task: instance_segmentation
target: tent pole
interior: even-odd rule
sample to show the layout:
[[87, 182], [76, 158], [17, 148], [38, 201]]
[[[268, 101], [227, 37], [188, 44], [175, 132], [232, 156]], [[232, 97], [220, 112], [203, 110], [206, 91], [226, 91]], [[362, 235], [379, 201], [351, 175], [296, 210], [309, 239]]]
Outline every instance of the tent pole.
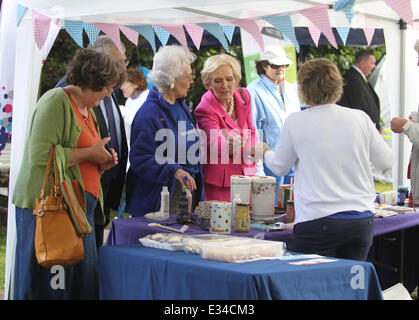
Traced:
[[[407, 26], [406, 22], [401, 19], [398, 22], [401, 35], [400, 38], [401, 43], [400, 44], [401, 51], [400, 68], [400, 100], [399, 117], [405, 118], [405, 91], [406, 85], [405, 81], [404, 72], [406, 65], [405, 56], [406, 50], [405, 52], [406, 40], [406, 32]], [[404, 134], [398, 135], [399, 143], [398, 157], [397, 176], [397, 180], [398, 186], [403, 185], [404, 151]]]

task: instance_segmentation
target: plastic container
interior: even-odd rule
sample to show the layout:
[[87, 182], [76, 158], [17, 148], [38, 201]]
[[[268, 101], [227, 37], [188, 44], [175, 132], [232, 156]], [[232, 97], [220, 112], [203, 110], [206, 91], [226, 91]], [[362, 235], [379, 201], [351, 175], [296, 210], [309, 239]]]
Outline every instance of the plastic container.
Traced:
[[144, 246], [155, 248], [172, 251], [177, 251], [184, 250], [184, 245], [182, 239], [182, 235], [171, 233], [155, 233], [157, 234], [148, 235], [144, 237], [139, 239], [139, 242]]
[[164, 217], [169, 217], [169, 209], [170, 195], [167, 186], [163, 186], [161, 193], [161, 202], [160, 211]]
[[246, 202], [250, 203], [251, 199], [251, 193], [252, 177], [250, 177], [242, 175], [232, 175], [230, 179], [230, 202], [233, 202], [234, 196], [235, 194], [239, 194], [242, 202]]

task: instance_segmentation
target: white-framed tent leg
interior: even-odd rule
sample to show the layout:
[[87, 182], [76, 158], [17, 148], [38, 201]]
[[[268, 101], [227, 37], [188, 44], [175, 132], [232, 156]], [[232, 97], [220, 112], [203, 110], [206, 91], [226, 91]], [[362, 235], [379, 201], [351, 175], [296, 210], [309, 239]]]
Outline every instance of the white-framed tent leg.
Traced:
[[6, 255], [5, 290], [5, 298], [12, 298], [14, 289], [13, 285], [14, 279], [13, 273], [15, 261], [16, 235], [15, 207], [11, 202], [12, 195], [21, 164], [27, 135], [30, 127], [30, 123], [39, 92], [42, 62], [46, 57], [54, 42], [60, 28], [53, 24], [51, 26], [46, 45], [40, 51], [33, 39], [32, 21], [30, 17], [22, 20], [17, 30], [16, 43], [16, 57], [15, 70], [14, 93], [14, 103], [12, 129], [11, 160], [9, 179], [9, 194]]

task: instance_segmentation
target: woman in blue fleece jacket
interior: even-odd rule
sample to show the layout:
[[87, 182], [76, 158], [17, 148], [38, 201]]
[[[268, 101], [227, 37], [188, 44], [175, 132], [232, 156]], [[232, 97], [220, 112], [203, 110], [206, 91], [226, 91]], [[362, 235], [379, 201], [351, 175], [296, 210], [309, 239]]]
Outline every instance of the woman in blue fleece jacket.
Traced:
[[192, 83], [192, 70], [190, 64], [195, 61], [196, 55], [187, 51], [181, 46], [173, 45], [160, 48], [153, 59], [153, 67], [148, 78], [156, 85], [150, 91], [146, 101], [136, 114], [131, 126], [130, 151], [129, 157], [130, 165], [126, 182], [127, 212], [133, 216], [143, 216], [147, 213], [159, 211], [162, 186], [168, 186], [171, 195], [170, 202], [170, 214], [174, 212], [182, 186], [186, 186], [193, 194], [193, 208], [201, 199], [202, 192], [201, 169], [199, 159], [199, 139], [193, 118], [184, 100]]

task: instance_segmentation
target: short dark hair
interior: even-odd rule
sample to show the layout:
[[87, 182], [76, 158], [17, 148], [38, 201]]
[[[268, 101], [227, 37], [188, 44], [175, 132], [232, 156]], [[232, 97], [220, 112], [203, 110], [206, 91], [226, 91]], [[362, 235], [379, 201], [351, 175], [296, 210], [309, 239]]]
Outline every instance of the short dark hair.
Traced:
[[89, 49], [79, 49], [68, 65], [66, 76], [68, 84], [75, 85], [83, 89], [89, 88], [92, 90], [97, 92], [102, 90], [106, 86], [118, 87], [122, 84], [126, 77], [126, 73], [121, 64], [108, 54]]
[[355, 54], [355, 59], [354, 63], [356, 64], [363, 60], [365, 60], [369, 58], [370, 55], [375, 56], [373, 51], [371, 50], [361, 50]]
[[257, 74], [260, 76], [266, 73], [265, 69], [269, 64], [270, 63], [266, 60], [257, 60], [259, 61], [255, 61]]
[[128, 69], [127, 72], [127, 79], [124, 81], [128, 81], [136, 85], [137, 86], [137, 90], [142, 91], [146, 89], [147, 89], [148, 85], [147, 80], [142, 71], [137, 69]]

